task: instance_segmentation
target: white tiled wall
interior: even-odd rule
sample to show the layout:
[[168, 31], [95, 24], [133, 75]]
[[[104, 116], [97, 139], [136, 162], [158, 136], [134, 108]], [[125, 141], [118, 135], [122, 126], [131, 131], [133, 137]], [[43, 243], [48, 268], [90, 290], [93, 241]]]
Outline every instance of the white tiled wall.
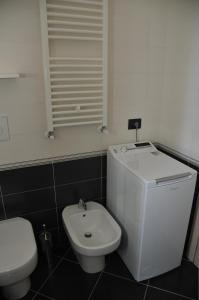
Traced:
[[[56, 138], [53, 142], [43, 137], [46, 127], [43, 83], [38, 0], [0, 0], [0, 73], [16, 71], [25, 75], [18, 80], [0, 80], [0, 114], [8, 114], [11, 137], [10, 141], [0, 143], [0, 165], [4, 164], [70, 154], [80, 153], [104, 149], [110, 144], [132, 141], [135, 139], [135, 132], [126, 130], [128, 118], [141, 117], [143, 122], [140, 138], [156, 140], [170, 146], [189, 152], [196, 158], [199, 141], [197, 123], [199, 100], [198, 76], [199, 70], [199, 37], [198, 32], [199, 24], [199, 1], [192, 0], [109, 0], [110, 4], [109, 87], [109, 135], [99, 135], [94, 126], [63, 128], [56, 131]], [[193, 147], [188, 147], [188, 141]]]

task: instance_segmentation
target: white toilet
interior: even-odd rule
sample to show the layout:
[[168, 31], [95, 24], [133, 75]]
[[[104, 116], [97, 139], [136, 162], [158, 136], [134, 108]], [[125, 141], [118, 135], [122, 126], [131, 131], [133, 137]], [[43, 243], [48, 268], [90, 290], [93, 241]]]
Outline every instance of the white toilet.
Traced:
[[88, 273], [95, 273], [100, 271], [104, 269], [105, 265], [105, 255], [110, 253], [117, 249], [120, 243], [121, 237], [121, 230], [119, 226], [105, 208], [101, 205], [95, 202], [87, 202], [85, 206], [80, 208], [78, 205], [73, 205], [65, 207], [62, 213], [63, 222], [65, 230], [73, 248], [83, 270]]
[[2, 288], [3, 296], [8, 299], [12, 300], [19, 299], [26, 295], [30, 288], [30, 279], [29, 277], [35, 268], [37, 264], [37, 248], [33, 231], [31, 223], [27, 220], [23, 218], [18, 217], [16, 218], [0, 221], [0, 287]]

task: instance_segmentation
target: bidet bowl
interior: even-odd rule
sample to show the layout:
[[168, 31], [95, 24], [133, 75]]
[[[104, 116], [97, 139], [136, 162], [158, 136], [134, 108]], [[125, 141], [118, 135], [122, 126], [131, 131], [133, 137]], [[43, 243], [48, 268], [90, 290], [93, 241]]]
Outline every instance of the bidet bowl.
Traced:
[[[119, 246], [121, 238], [121, 230], [119, 226], [113, 218], [105, 208], [101, 205], [95, 202], [87, 202], [87, 210], [78, 207], [78, 205], [74, 205], [68, 206], [63, 210], [62, 215], [64, 227], [72, 246], [76, 253], [78, 259], [83, 269], [90, 273], [97, 272], [90, 269], [100, 271], [104, 266], [104, 256], [109, 253], [113, 252]], [[92, 268], [88, 267], [84, 267], [86, 266], [92, 265]]]

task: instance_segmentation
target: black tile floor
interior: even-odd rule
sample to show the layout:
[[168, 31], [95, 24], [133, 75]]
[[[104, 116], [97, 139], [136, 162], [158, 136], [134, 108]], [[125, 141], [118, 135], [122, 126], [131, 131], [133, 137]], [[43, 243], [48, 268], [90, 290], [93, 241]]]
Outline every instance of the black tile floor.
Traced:
[[120, 258], [116, 253], [111, 254], [107, 259], [107, 264], [104, 271], [96, 274], [86, 274], [80, 267], [70, 247], [66, 250], [61, 248], [55, 251], [51, 270], [48, 269], [45, 257], [41, 257], [36, 269], [32, 275], [32, 286], [30, 292], [22, 300], [45, 300], [49, 299], [54, 300], [128, 300], [173, 300], [198, 299], [198, 269], [190, 262], [183, 259], [182, 265], [178, 268], [165, 274], [152, 279], [137, 283], [132, 276]]

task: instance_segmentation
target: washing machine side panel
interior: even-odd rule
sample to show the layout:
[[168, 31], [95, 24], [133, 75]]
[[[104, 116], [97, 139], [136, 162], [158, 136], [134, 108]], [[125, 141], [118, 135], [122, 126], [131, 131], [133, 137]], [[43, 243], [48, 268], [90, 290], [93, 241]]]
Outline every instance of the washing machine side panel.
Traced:
[[107, 161], [107, 207], [120, 225], [122, 230], [122, 238], [120, 246], [118, 251], [121, 257], [128, 268], [136, 280], [138, 277], [139, 273], [140, 253], [141, 234], [143, 219], [142, 215], [143, 213], [144, 201], [145, 189], [143, 184], [140, 179], [127, 169], [108, 152]]
[[164, 273], [180, 265], [182, 257], [185, 240], [193, 198], [196, 177], [194, 175], [193, 178], [185, 181], [166, 185], [154, 188], [148, 189], [146, 203], [142, 242], [142, 249], [139, 279], [137, 280], [144, 280]]
[[124, 177], [125, 181], [124, 190], [125, 200], [123, 206], [123, 238], [122, 243], [119, 249], [120, 254], [128, 268], [136, 280], [138, 280], [139, 272], [140, 268], [141, 252], [141, 236], [143, 224], [143, 215], [144, 205], [145, 191], [145, 187], [143, 183], [139, 178], [127, 169], [125, 169], [125, 175]]

